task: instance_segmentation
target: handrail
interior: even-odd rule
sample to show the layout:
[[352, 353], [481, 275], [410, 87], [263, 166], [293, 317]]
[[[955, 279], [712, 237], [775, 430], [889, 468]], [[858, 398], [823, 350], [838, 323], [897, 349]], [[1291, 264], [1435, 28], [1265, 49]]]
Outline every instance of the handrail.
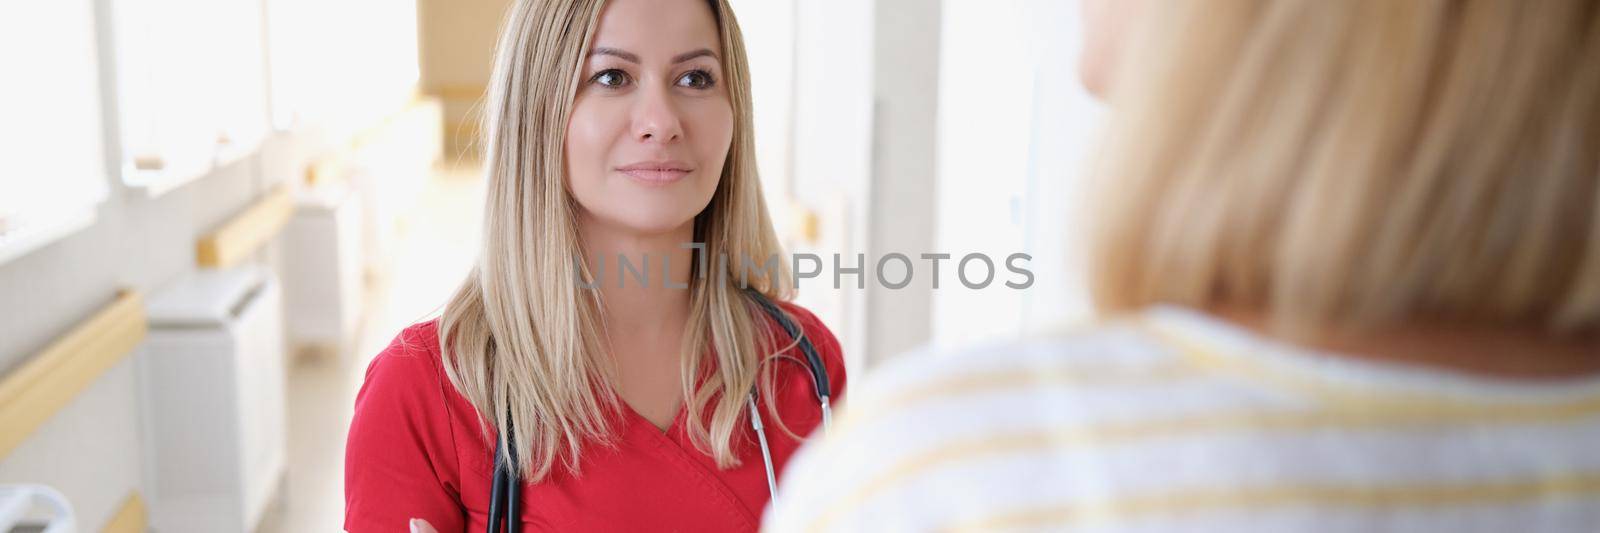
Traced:
[[199, 239], [196, 250], [196, 262], [202, 268], [226, 268], [234, 265], [254, 252], [278, 234], [291, 216], [294, 206], [292, 198], [287, 187], [279, 186], [226, 223], [216, 231]]
[[144, 503], [137, 490], [130, 492], [121, 505], [101, 530], [104, 533], [145, 533], [148, 529], [148, 517]]
[[132, 352], [145, 335], [148, 329], [141, 295], [135, 291], [124, 291], [111, 303], [52, 343], [12, 372], [0, 377], [0, 427], [6, 428], [0, 435], [0, 458], [5, 457], [108, 370]]

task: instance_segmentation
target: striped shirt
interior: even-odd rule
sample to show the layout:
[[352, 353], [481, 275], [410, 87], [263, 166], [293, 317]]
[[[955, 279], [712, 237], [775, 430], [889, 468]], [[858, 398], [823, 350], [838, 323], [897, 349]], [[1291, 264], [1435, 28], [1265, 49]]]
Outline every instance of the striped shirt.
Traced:
[[1133, 319], [1070, 336], [984, 347], [960, 354], [904, 356], [857, 386], [848, 407], [825, 440], [805, 449], [792, 464], [764, 526], [769, 531], [1365, 531], [1600, 532], [1600, 378], [1541, 384], [1495, 380], [1315, 352], [1268, 340], [1202, 314], [1177, 308], [1155, 308]]

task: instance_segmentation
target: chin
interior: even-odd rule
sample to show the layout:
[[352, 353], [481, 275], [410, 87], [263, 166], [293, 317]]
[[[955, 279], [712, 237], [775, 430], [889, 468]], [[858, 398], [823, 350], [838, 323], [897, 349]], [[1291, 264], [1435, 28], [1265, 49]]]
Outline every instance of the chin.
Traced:
[[619, 206], [611, 212], [611, 216], [605, 217], [618, 227], [641, 234], [664, 234], [680, 230], [687, 226], [691, 227], [697, 211], [688, 211], [682, 204], [669, 206]]

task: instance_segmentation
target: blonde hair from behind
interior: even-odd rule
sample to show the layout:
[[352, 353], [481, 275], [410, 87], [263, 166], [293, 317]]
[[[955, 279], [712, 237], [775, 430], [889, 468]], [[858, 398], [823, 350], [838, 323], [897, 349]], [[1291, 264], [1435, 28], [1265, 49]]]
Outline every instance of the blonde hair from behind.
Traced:
[[[543, 480], [559, 462], [575, 473], [583, 446], [611, 443], [619, 400], [611, 388], [614, 372], [604, 351], [603, 306], [597, 290], [579, 288], [578, 281], [594, 279], [582, 264], [574, 201], [566, 188], [563, 143], [582, 67], [605, 0], [517, 0], [502, 27], [484, 112], [483, 163], [487, 181], [483, 247], [476, 267], [446, 305], [438, 331], [450, 383], [478, 410], [485, 428], [518, 452], [518, 472], [529, 481]], [[684, 349], [683, 373], [688, 428], [693, 441], [725, 468], [737, 465], [735, 436], [744, 412], [745, 394], [759, 383], [772, 398], [770, 373], [759, 373], [774, 346], [763, 314], [730, 276], [703, 271], [699, 259], [689, 286], [691, 306]], [[695, 240], [706, 245], [700, 254], [760, 260], [781, 253], [763, 198], [755, 164], [749, 73], [742, 35], [726, 0], [709, 0], [720, 33], [724, 78], [734, 112], [734, 134], [719, 185], [707, 209], [695, 218]], [[777, 270], [749, 272], [750, 286], [772, 300], [788, 300], [793, 292], [790, 274], [781, 264]], [[506, 443], [508, 421], [516, 429]]]
[[1600, 331], [1600, 2], [1589, 0], [1348, 0], [1218, 0], [1173, 2], [1149, 10], [1112, 86], [1111, 102], [1118, 110], [1096, 178], [1101, 197], [1093, 214], [1092, 288], [1098, 307], [1113, 314], [1164, 302], [1199, 308], [1241, 306], [1265, 312], [1273, 329], [1290, 336], [1384, 328], [1418, 320], [1478, 326], [1531, 327], [1562, 336]]

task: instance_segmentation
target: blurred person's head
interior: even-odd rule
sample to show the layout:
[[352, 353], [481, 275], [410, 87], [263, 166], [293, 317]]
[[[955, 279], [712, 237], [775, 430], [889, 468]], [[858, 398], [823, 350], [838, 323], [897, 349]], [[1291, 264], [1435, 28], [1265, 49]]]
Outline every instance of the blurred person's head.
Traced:
[[1552, 334], [1592, 334], [1600, 329], [1600, 4], [1591, 0], [1350, 0], [1219, 0], [1163, 3], [1120, 30], [1127, 39], [1107, 95], [1114, 112], [1104, 160], [1096, 175], [1101, 189], [1091, 267], [1094, 298], [1101, 309], [1114, 314], [1162, 302], [1200, 308], [1245, 308], [1261, 312], [1275, 330], [1292, 335], [1379, 329], [1416, 321], [1468, 326], [1530, 328]]
[[[600, 291], [580, 288], [580, 281], [595, 279], [584, 263], [584, 236], [596, 226], [624, 239], [682, 236], [704, 245], [701, 257], [764, 258], [778, 255], [778, 241], [763, 202], [754, 156], [748, 60], [739, 28], [727, 0], [517, 0], [502, 29], [484, 112], [483, 161], [487, 184], [483, 250], [473, 273], [447, 305], [439, 325], [451, 383], [482, 413], [505, 413], [512, 418], [522, 474], [540, 480], [558, 460], [573, 468], [581, 442], [608, 438], [616, 398], [607, 385], [615, 375], [599, 339], [604, 337]], [[732, 442], [743, 404], [743, 394], [719, 394], [722, 390], [750, 391], [767, 329], [755, 317], [748, 297], [726, 277], [698, 271], [713, 262], [702, 261], [688, 280], [656, 280], [656, 284], [687, 281], [690, 304], [684, 352], [717, 357], [709, 372], [699, 357], [686, 358], [684, 376], [708, 376], [691, 393], [687, 419], [691, 436], [725, 467], [737, 464]], [[791, 290], [787, 269], [749, 272], [749, 285], [771, 299], [787, 299]], [[503, 417], [485, 416], [497, 431], [505, 428]]]
[[1114, 70], [1120, 62], [1131, 28], [1142, 16], [1147, 0], [1083, 0], [1081, 6], [1084, 23], [1084, 39], [1078, 62], [1080, 78], [1087, 90], [1097, 97], [1104, 98], [1109, 91], [1109, 85], [1115, 74]]

